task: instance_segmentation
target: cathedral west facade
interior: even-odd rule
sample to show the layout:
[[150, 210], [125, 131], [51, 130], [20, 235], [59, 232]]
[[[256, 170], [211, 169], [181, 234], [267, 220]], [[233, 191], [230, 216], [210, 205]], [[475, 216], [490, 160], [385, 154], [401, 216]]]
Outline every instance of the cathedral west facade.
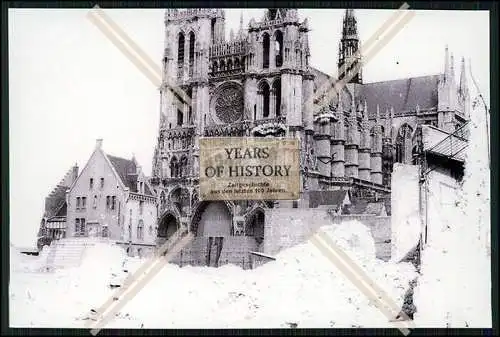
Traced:
[[[463, 62], [459, 81], [455, 80], [454, 60], [446, 48], [444, 70], [441, 74], [373, 83], [363, 83], [362, 56], [356, 55], [360, 45], [356, 18], [353, 10], [346, 10], [342, 24], [342, 34], [339, 44], [338, 67], [342, 70], [351, 58], [355, 61], [335, 79], [310, 65], [309, 27], [307, 19], [300, 20], [297, 9], [267, 9], [262, 19], [251, 19], [246, 29], [241, 22], [239, 31], [226, 40], [224, 9], [167, 9], [165, 15], [165, 44], [158, 143], [154, 152], [151, 182], [159, 196], [158, 235], [160, 244], [181, 226], [195, 233], [195, 241], [184, 252], [191, 263], [212, 265], [211, 254], [218, 261], [224, 245], [232, 245], [233, 256], [244, 256], [250, 251], [262, 251], [266, 209], [275, 207], [308, 208], [318, 204], [318, 198], [328, 205], [329, 195], [335, 191], [348, 191], [354, 201], [362, 199], [383, 199], [389, 197], [392, 166], [394, 162], [414, 163], [419, 144], [416, 130], [423, 123], [450, 133], [468, 120], [469, 97]], [[295, 201], [234, 201], [220, 202], [200, 201], [198, 188], [199, 168], [199, 138], [221, 136], [248, 137], [287, 137], [300, 139], [301, 198]], [[331, 94], [336, 80], [345, 77], [347, 83], [339, 93]]]

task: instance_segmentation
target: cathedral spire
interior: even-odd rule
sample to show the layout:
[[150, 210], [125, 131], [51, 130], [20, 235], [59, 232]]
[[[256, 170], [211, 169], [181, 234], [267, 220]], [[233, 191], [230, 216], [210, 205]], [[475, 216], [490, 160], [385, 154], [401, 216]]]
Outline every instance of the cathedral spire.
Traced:
[[465, 95], [468, 91], [467, 79], [465, 71], [465, 61], [464, 57], [462, 57], [461, 62], [461, 69], [459, 86], [460, 92], [463, 95]]
[[241, 39], [244, 37], [243, 19], [243, 14], [241, 11], [240, 16], [240, 24], [238, 34], [238, 38]]
[[448, 45], [446, 45], [445, 48], [445, 57], [444, 70], [445, 80], [448, 80], [450, 77], [449, 58], [449, 54]]
[[454, 58], [453, 53], [451, 53], [450, 60], [450, 72], [451, 80], [454, 81], [455, 79], [454, 62]]
[[347, 83], [362, 83], [361, 60], [360, 42], [359, 39], [357, 25], [357, 21], [355, 17], [353, 9], [346, 9], [345, 14], [343, 19], [342, 34], [341, 40], [339, 45], [338, 76], [339, 80], [347, 77]]

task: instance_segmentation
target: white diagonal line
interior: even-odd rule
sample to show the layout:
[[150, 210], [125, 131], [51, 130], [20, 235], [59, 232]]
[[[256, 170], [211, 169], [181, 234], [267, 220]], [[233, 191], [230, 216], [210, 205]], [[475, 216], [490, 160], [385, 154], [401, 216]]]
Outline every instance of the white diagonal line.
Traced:
[[[96, 5], [87, 15], [90, 21], [94, 23], [106, 36], [157, 88], [162, 86], [162, 74], [161, 69], [135, 42], [108, 16]], [[183, 89], [174, 84], [173, 79], [169, 75], [164, 78], [164, 86], [175, 93], [188, 105], [192, 104], [191, 99]], [[175, 95], [173, 99], [177, 99]]]

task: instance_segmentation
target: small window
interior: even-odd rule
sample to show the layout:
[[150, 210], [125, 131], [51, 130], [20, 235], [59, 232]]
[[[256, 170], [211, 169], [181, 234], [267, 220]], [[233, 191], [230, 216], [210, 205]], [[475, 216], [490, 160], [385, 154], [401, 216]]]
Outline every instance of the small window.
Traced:
[[104, 188], [104, 178], [101, 178], [100, 181], [100, 187], [101, 189]]
[[93, 185], [94, 181], [93, 178], [90, 178], [89, 184], [89, 188], [92, 190], [93, 189]]
[[116, 196], [112, 196], [112, 200], [111, 207], [112, 210], [115, 210], [116, 206]]
[[94, 195], [93, 204], [93, 208], [96, 209], [97, 207], [97, 195]]
[[106, 196], [106, 209], [109, 209], [110, 207], [110, 201], [111, 203], [110, 199], [110, 196]]
[[107, 228], [106, 226], [102, 228], [102, 237], [108, 237], [108, 226]]
[[82, 197], [82, 209], [85, 209], [86, 207], [86, 197]]
[[139, 204], [139, 215], [142, 215], [143, 213], [144, 205], [144, 201], [140, 201]]
[[137, 230], [137, 239], [142, 240], [144, 238], [143, 227], [143, 220], [139, 220]]

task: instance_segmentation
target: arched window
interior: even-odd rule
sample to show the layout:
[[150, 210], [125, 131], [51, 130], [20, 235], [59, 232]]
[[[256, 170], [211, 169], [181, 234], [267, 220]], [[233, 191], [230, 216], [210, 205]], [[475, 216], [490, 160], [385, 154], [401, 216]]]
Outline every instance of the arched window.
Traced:
[[281, 116], [281, 83], [280, 79], [276, 79], [273, 84], [273, 88], [275, 99], [275, 116], [277, 117]]
[[263, 68], [269, 68], [269, 61], [270, 43], [270, 38], [268, 33], [265, 33], [263, 36]]
[[231, 70], [233, 66], [232, 60], [230, 58], [227, 63], [227, 70]]
[[396, 162], [407, 164], [412, 164], [412, 141], [411, 136], [412, 138], [413, 129], [409, 125], [405, 123], [400, 128], [396, 138]]
[[277, 30], [275, 34], [275, 59], [276, 67], [281, 67], [283, 63], [283, 35], [281, 31]]
[[240, 62], [238, 58], [236, 58], [235, 61], [234, 65], [235, 69], [239, 69], [240, 67]]
[[194, 62], [195, 46], [195, 36], [194, 32], [190, 32], [189, 37], [189, 63], [190, 67], [192, 67]]
[[259, 90], [259, 96], [261, 104], [262, 110], [262, 116], [263, 118], [267, 118], [269, 117], [270, 109], [270, 89], [268, 84], [265, 81], [261, 83]]
[[222, 60], [221, 59], [220, 64], [219, 70], [222, 71], [226, 70], [225, 66], [226, 67], [224, 60]]
[[184, 50], [185, 38], [183, 33], [180, 33], [178, 39], [178, 67], [181, 68], [183, 67], [184, 61]]
[[218, 71], [218, 66], [217, 61], [214, 61], [212, 65], [212, 72], [215, 73]]

